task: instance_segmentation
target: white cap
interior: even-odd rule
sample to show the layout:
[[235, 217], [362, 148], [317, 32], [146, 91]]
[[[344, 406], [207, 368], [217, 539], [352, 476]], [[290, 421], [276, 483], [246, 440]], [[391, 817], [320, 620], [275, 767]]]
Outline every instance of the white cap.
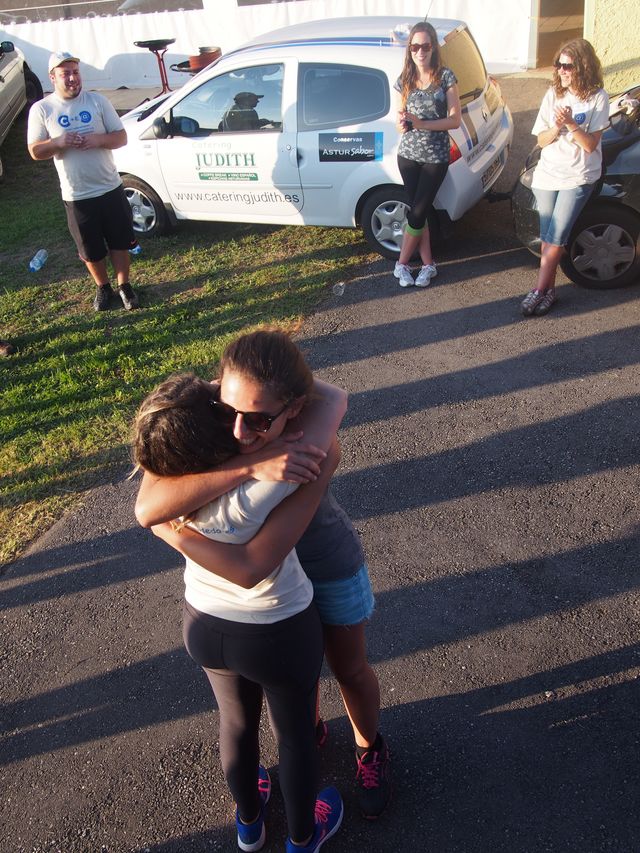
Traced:
[[59, 51], [51, 54], [49, 58], [48, 69], [50, 75], [54, 69], [64, 63], [69, 61], [80, 62], [79, 58], [68, 52], [64, 51]]

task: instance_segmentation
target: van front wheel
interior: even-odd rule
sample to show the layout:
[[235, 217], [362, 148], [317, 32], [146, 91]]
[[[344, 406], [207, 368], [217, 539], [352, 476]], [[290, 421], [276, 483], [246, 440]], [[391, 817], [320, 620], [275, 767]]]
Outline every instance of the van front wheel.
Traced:
[[395, 186], [390, 186], [373, 193], [366, 201], [362, 209], [361, 223], [365, 237], [372, 249], [384, 257], [393, 260], [397, 260], [399, 256], [403, 238], [408, 208], [408, 200], [403, 187]]
[[141, 180], [131, 175], [126, 174], [122, 176], [124, 191], [132, 210], [134, 232], [148, 237], [162, 235], [170, 228], [168, 217], [162, 201], [152, 188]]

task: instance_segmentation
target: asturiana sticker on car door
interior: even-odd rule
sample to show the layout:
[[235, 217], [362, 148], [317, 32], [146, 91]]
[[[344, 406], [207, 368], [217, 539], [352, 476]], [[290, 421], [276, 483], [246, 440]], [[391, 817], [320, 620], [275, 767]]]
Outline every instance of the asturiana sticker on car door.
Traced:
[[332, 133], [319, 133], [319, 158], [321, 162], [363, 162], [383, 159], [383, 132], [366, 132], [354, 135], [347, 135]]

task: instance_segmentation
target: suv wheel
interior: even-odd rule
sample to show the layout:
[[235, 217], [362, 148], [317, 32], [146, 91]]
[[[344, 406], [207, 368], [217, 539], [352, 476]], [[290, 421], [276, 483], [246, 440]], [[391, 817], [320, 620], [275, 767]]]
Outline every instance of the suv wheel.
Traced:
[[586, 288], [597, 289], [609, 289], [628, 286], [640, 279], [640, 216], [622, 206], [599, 205], [586, 210], [579, 218], [572, 232], [566, 252], [561, 261], [561, 266], [566, 275], [575, 283]]
[[403, 187], [395, 186], [391, 186], [372, 192], [362, 207], [361, 223], [366, 240], [373, 249], [384, 257], [393, 260], [397, 260], [401, 249], [408, 207], [407, 197]]
[[132, 210], [133, 218], [133, 226], [135, 233], [147, 236], [155, 236], [163, 234], [169, 227], [168, 217], [162, 201], [152, 188], [142, 181], [129, 174], [123, 174], [122, 178], [124, 190]]

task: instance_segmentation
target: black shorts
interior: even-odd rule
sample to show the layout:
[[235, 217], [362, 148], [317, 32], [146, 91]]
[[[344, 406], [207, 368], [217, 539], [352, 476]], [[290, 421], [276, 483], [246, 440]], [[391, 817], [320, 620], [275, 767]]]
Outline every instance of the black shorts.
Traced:
[[105, 258], [109, 250], [127, 250], [135, 244], [136, 240], [133, 230], [132, 212], [122, 185], [98, 197], [73, 201], [64, 201], [69, 230], [76, 244], [80, 258], [85, 261], [98, 262]]

